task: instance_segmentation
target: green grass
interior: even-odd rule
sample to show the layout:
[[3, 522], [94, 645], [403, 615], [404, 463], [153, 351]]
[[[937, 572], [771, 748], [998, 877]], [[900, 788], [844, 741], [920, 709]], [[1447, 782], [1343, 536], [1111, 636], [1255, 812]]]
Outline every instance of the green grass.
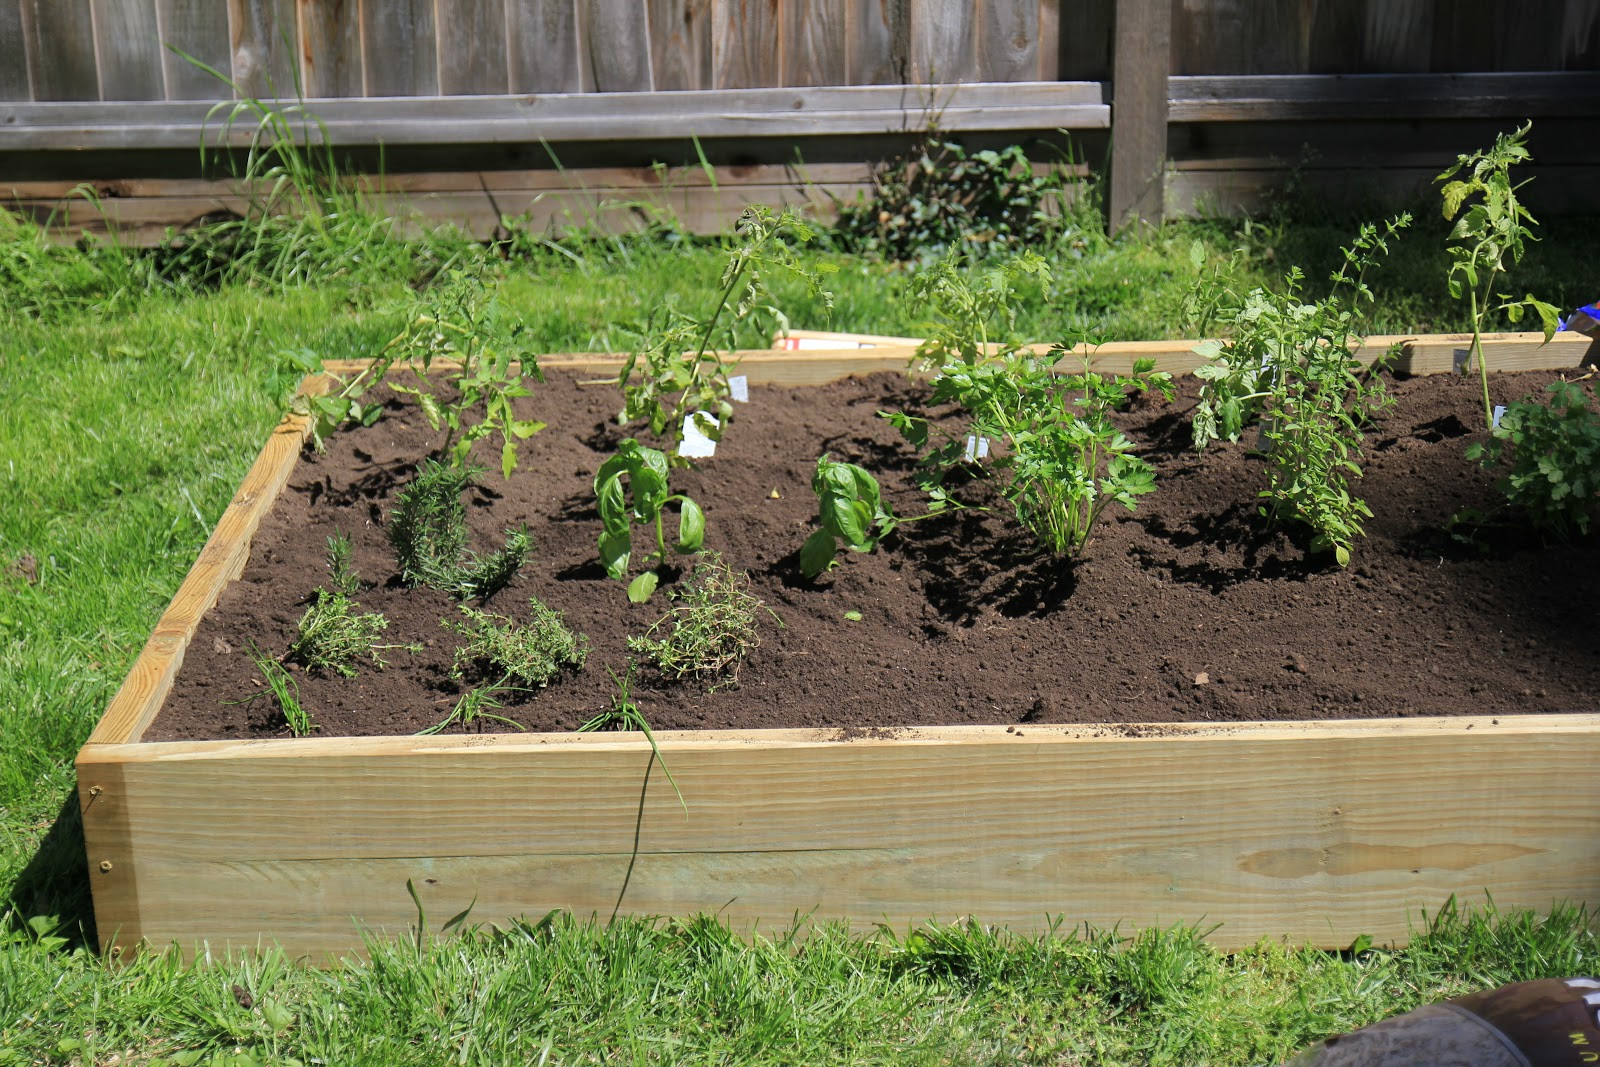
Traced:
[[[294, 376], [282, 352], [304, 348], [328, 358], [371, 355], [397, 331], [408, 285], [423, 284], [445, 262], [493, 256], [445, 233], [407, 243], [358, 218], [347, 231], [315, 227], [268, 233], [252, 255], [217, 237], [230, 269], [201, 247], [154, 257], [52, 246], [28, 227], [0, 224], [0, 782], [0, 897], [13, 914], [0, 936], [0, 1063], [135, 1063], [199, 1052], [210, 1062], [381, 1064], [546, 1062], [1263, 1063], [1326, 1034], [1468, 988], [1521, 977], [1593, 971], [1596, 942], [1584, 914], [1451, 916], [1405, 951], [1338, 955], [1269, 944], [1227, 958], [1188, 931], [1023, 940], [967, 926], [864, 939], [823, 927], [801, 943], [733, 940], [716, 922], [595, 924], [570, 920], [432, 944], [374, 943], [370, 961], [322, 973], [276, 957], [187, 968], [155, 954], [115, 968], [80, 950], [87, 886], [70, 764], [280, 413]], [[1318, 279], [1355, 222], [1176, 222], [1153, 237], [1108, 241], [1088, 215], [1045, 253], [1056, 273], [1019, 322], [1020, 332], [1044, 342], [1087, 335], [1109, 341], [1183, 336], [1178, 307], [1194, 276], [1187, 250], [1198, 239], [1216, 259], [1242, 248], [1238, 282], [1272, 281], [1293, 261]], [[624, 349], [629, 326], [662, 302], [704, 302], [722, 270], [716, 241], [589, 240], [490, 264], [497, 292], [548, 352]], [[922, 332], [906, 267], [817, 251], [833, 265], [834, 314], [777, 278], [775, 293], [797, 326], [905, 334]], [[1461, 329], [1464, 315], [1444, 295], [1441, 221], [1426, 214], [1377, 278], [1376, 330]], [[1581, 221], [1535, 248], [1516, 283], [1570, 307], [1588, 299]], [[22, 921], [59, 915], [62, 945]], [[248, 990], [256, 1006], [244, 1009], [231, 986]]]

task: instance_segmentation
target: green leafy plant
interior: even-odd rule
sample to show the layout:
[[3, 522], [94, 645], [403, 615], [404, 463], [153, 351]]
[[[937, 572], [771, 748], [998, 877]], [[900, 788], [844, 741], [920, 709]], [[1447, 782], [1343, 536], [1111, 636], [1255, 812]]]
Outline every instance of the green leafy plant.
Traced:
[[465, 508], [461, 498], [480, 472], [478, 468], [450, 466], [433, 460], [423, 460], [414, 479], [398, 493], [385, 530], [389, 541], [395, 550], [402, 580], [410, 586], [422, 585], [437, 588], [460, 598], [486, 598], [509, 583], [517, 574], [531, 550], [531, 538], [524, 527], [507, 531], [506, 545], [485, 557], [479, 557], [467, 547], [468, 533]]
[[945, 138], [931, 127], [911, 151], [874, 170], [872, 192], [840, 207], [836, 233], [846, 250], [875, 253], [894, 260], [914, 260], [953, 246], [977, 252], [1007, 252], [1045, 242], [1062, 230], [1064, 184], [1058, 170], [1038, 174], [1021, 146], [973, 151]]
[[419, 652], [418, 645], [384, 645], [376, 643], [390, 623], [381, 613], [356, 613], [357, 603], [354, 598], [360, 587], [359, 579], [350, 566], [350, 540], [341, 533], [328, 538], [328, 563], [332, 589], [318, 588], [312, 605], [299, 620], [296, 637], [287, 654], [310, 669], [332, 671], [346, 677], [355, 677], [357, 661], [364, 657], [380, 670], [387, 665], [379, 652], [399, 648]]
[[[1171, 398], [1171, 375], [1154, 371], [1153, 361], [1137, 361], [1129, 375], [1100, 375], [1085, 356], [1081, 374], [1061, 373], [1057, 364], [1079, 352], [1079, 346], [1056, 345], [1043, 357], [1008, 336], [1015, 300], [1014, 281], [1023, 274], [1049, 275], [1041, 260], [1025, 257], [969, 282], [949, 258], [937, 266], [920, 288], [941, 316], [941, 325], [919, 353], [937, 367], [932, 383], [934, 404], [956, 403], [966, 412], [966, 422], [956, 433], [904, 412], [884, 413], [910, 443], [922, 451], [920, 483], [930, 496], [930, 515], [963, 505], [951, 495], [944, 482], [958, 468], [989, 478], [1013, 508], [1017, 520], [1045, 548], [1057, 554], [1079, 555], [1104, 510], [1114, 502], [1134, 511], [1137, 497], [1154, 490], [1154, 470], [1134, 453], [1132, 442], [1113, 425], [1110, 416], [1135, 392], [1153, 389]], [[981, 439], [999, 442], [998, 454], [985, 464], [971, 446]], [[930, 448], [930, 436], [941, 441]]]
[[1447, 242], [1452, 262], [1446, 279], [1453, 299], [1468, 298], [1473, 330], [1470, 354], [1479, 369], [1486, 426], [1494, 428], [1482, 339], [1484, 325], [1492, 309], [1502, 311], [1512, 323], [1520, 322], [1526, 309], [1538, 314], [1547, 343], [1558, 329], [1558, 308], [1527, 294], [1521, 301], [1495, 292], [1509, 270], [1507, 263], [1520, 263], [1527, 243], [1535, 240], [1531, 226], [1537, 222], [1518, 199], [1517, 192], [1526, 182], [1512, 185], [1510, 168], [1531, 158], [1525, 144], [1532, 123], [1526, 123], [1510, 134], [1500, 133], [1491, 148], [1458, 156], [1457, 162], [1440, 175], [1443, 218], [1455, 221]]
[[1361, 476], [1364, 430], [1372, 415], [1389, 401], [1381, 380], [1352, 355], [1363, 339], [1359, 331], [1362, 312], [1374, 297], [1363, 276], [1388, 250], [1389, 241], [1411, 221], [1404, 213], [1380, 227], [1364, 223], [1333, 275], [1328, 296], [1307, 303], [1300, 268], [1290, 268], [1282, 293], [1258, 288], [1240, 295], [1204, 275], [1189, 305], [1203, 331], [1214, 323], [1226, 329], [1229, 339], [1204, 341], [1195, 351], [1211, 360], [1196, 371], [1203, 384], [1193, 418], [1194, 442], [1201, 450], [1218, 437], [1237, 442], [1248, 424], [1260, 425], [1260, 447], [1267, 458], [1267, 487], [1258, 494], [1268, 524], [1296, 521], [1313, 530], [1312, 550], [1332, 550], [1339, 565], [1348, 566], [1353, 540], [1363, 534], [1362, 520], [1372, 515], [1364, 501], [1351, 495], [1350, 480]]
[[696, 426], [709, 440], [718, 441], [734, 415], [725, 351], [736, 349], [740, 331], [753, 329], [769, 337], [774, 325], [787, 326], [787, 321], [773, 303], [765, 278], [775, 268], [804, 281], [811, 293], [831, 309], [832, 297], [822, 286], [820, 272], [828, 265], [807, 265], [791, 246], [809, 243], [815, 236], [811, 227], [793, 208], [776, 215], [761, 204], [745, 208], [736, 225], [737, 240], [727, 258], [716, 300], [709, 314], [700, 317], [670, 306], [658, 309], [641, 329], [642, 345], [628, 355], [617, 378], [606, 380], [621, 387], [625, 403], [618, 420], [622, 425], [647, 424], [652, 434], [666, 442], [665, 452], [671, 465], [688, 465], [688, 460], [677, 455], [685, 416], [696, 416]]
[[623, 731], [636, 731], [642, 733], [651, 747], [653, 758], [661, 768], [685, 812], [687, 805], [661, 753], [649, 723], [637, 703], [630, 698], [634, 679], [634, 666], [631, 661], [620, 679], [614, 671], [606, 669], [617, 689], [610, 707], [581, 724], [576, 732]]
[[304, 737], [320, 728], [301, 702], [297, 684], [281, 662], [267, 653], [252, 642], [247, 653], [267, 684], [267, 691], [247, 698], [241, 703], [248, 704], [263, 696], [271, 696], [293, 737]]
[[575, 633], [566, 626], [563, 615], [534, 598], [529, 598], [530, 618], [526, 623], [460, 605], [459, 610], [465, 621], [442, 620], [444, 626], [467, 639], [455, 652], [451, 676], [463, 681], [470, 672], [488, 669], [489, 673], [502, 675], [499, 687], [515, 681], [524, 689], [545, 687], [564, 668], [582, 668], [587, 656], [589, 643], [584, 635]]
[[801, 572], [808, 578], [814, 578], [835, 565], [840, 543], [857, 552], [870, 552], [903, 521], [883, 502], [879, 486], [873, 475], [858, 465], [834, 460], [826, 452], [818, 460], [811, 485], [819, 504], [819, 528], [808, 537], [800, 551]]
[[495, 722], [521, 730], [525, 729], [521, 724], [510, 718], [496, 713], [505, 706], [500, 699], [502, 694], [518, 691], [513, 687], [506, 686], [502, 683], [467, 688], [461, 695], [448, 715], [439, 722], [418, 732], [419, 737], [437, 734], [456, 724], [469, 729], [481, 720]]
[[633, 527], [642, 526], [653, 530], [656, 552], [645, 557], [647, 569], [628, 584], [629, 600], [640, 604], [650, 598], [660, 580], [656, 569], [670, 557], [664, 526], [667, 507], [675, 502], [679, 507], [678, 534], [669, 551], [685, 555], [698, 551], [703, 543], [705, 522], [702, 510], [689, 496], [670, 493], [668, 460], [664, 454], [631, 438], [623, 440], [616, 453], [602, 464], [595, 477], [594, 488], [603, 528], [598, 540], [599, 555], [609, 577], [624, 580], [630, 567]]
[[698, 678], [712, 692], [737, 683], [738, 670], [744, 659], [760, 645], [759, 618], [762, 611], [777, 618], [749, 589], [749, 575], [731, 569], [717, 553], [706, 553], [683, 583], [670, 594], [676, 605], [643, 635], [628, 638], [629, 649], [672, 682]]
[[[512, 401], [532, 395], [526, 381], [542, 381], [542, 374], [522, 323], [512, 320], [499, 302], [490, 296], [481, 271], [451, 270], [414, 297], [403, 329], [390, 340], [367, 367], [347, 381], [333, 377], [338, 387], [322, 395], [297, 397], [294, 409], [310, 418], [313, 444], [320, 449], [328, 435], [349, 422], [371, 426], [382, 414], [382, 404], [366, 399], [371, 388], [388, 379], [397, 366], [411, 372], [417, 384], [406, 384], [398, 378], [388, 381], [393, 390], [416, 400], [432, 429], [445, 432], [438, 454], [460, 469], [468, 466], [472, 448], [478, 441], [498, 435], [501, 474], [508, 479], [518, 463], [518, 443], [545, 428], [543, 421], [517, 418]], [[307, 373], [328, 373], [314, 353], [302, 352], [287, 354]]]
[[1509, 503], [1524, 514], [1541, 532], [1561, 540], [1588, 533], [1600, 501], [1600, 412], [1591, 409], [1587, 393], [1573, 382], [1557, 381], [1548, 386], [1549, 400], [1543, 404], [1530, 397], [1507, 406], [1489, 440], [1468, 446], [1468, 458], [1482, 461], [1484, 466], [1505, 471], [1497, 482]]

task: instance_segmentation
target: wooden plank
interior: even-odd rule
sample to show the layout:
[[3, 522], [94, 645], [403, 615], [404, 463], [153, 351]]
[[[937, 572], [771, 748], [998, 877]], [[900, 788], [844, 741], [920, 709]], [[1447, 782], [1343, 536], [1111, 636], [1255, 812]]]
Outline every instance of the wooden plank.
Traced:
[[295, 0], [227, 0], [232, 52], [232, 78], [241, 94], [259, 99], [296, 97], [299, 85], [297, 57], [299, 53], [298, 21], [295, 10]]
[[155, 0], [92, 0], [101, 99], [108, 101], [143, 100], [160, 100], [165, 98], [163, 50]]
[[1563, 73], [1438, 74], [1325, 76], [1171, 77], [1169, 115], [1171, 122], [1285, 121], [1426, 118], [1589, 116], [1600, 107], [1600, 75], [1592, 72]]
[[366, 94], [373, 97], [431, 97], [439, 93], [439, 78], [433, 0], [360, 0]]
[[[250, 543], [262, 519], [271, 509], [294, 468], [310, 424], [303, 417], [289, 415], [280, 423], [220, 519], [170, 605], [159, 619], [149, 641], [89, 739], [90, 744], [136, 742], [154, 718], [166, 696], [195, 628], [225, 587], [239, 575], [248, 557]], [[310, 378], [302, 387], [308, 391], [325, 391], [328, 383], [322, 378]]]
[[847, 44], [847, 80], [851, 85], [902, 84], [911, 82], [911, 0], [850, 0], [850, 31]]
[[779, 49], [779, 16], [777, 0], [712, 0], [712, 49], [713, 85], [719, 89], [742, 89], [782, 85], [782, 62]]
[[360, 32], [360, 0], [297, 0], [300, 42], [300, 68], [306, 97], [358, 97], [364, 94], [364, 76]]
[[1114, 33], [1113, 111], [1108, 226], [1116, 231], [1133, 222], [1159, 227], [1163, 208], [1163, 170], [1167, 156], [1167, 123], [1171, 4], [1166, 0], [1117, 0]]
[[578, 0], [580, 55], [584, 91], [593, 93], [644, 92], [654, 88], [648, 12], [638, 0]]
[[1382, 0], [1367, 4], [1362, 56], [1365, 69], [1388, 72], [1423, 72], [1430, 69], [1435, 0]]
[[811, 2], [787, 2], [781, 8], [782, 28], [780, 37], [782, 44], [780, 84], [800, 86], [850, 85], [848, 37], [852, 12], [852, 0], [811, 0]]
[[209, 66], [225, 77], [230, 76], [232, 67], [231, 41], [227, 7], [212, 0], [158, 0], [157, 9], [161, 24], [166, 95], [169, 100], [216, 100], [231, 97], [231, 90], [215, 76], [189, 60], [180, 51]]
[[[582, 142], [699, 137], [801, 137], [887, 133], [923, 126], [928, 100], [897, 87], [846, 87], [650, 93], [622, 99], [596, 94], [319, 101], [315, 108], [334, 144], [399, 146], [505, 142], [521, 144], [539, 140]], [[77, 105], [0, 102], [0, 121], [14, 150], [114, 148], [193, 148], [198, 142], [207, 109], [198, 102], [133, 103], [110, 113]], [[948, 130], [1051, 130], [1061, 128], [1103, 128], [1109, 124], [1109, 109], [1100, 101], [1098, 84], [1058, 82], [966, 86], [939, 90], [941, 128]], [[212, 122], [207, 135], [223, 144], [224, 130]], [[244, 144], [250, 131], [238, 128], [231, 143]]]
[[712, 60], [712, 0], [647, 0], [654, 90], [686, 90], [709, 89], [714, 83]]
[[842, 348], [856, 347], [903, 346], [915, 347], [922, 343], [922, 339], [897, 336], [799, 329], [789, 329], [775, 334], [771, 347], [776, 350], [789, 350], [801, 347], [787, 342], [805, 342], [804, 349], [819, 349], [827, 342], [838, 342], [837, 347]]
[[979, 79], [977, 5], [946, 0], [910, 0], [910, 45], [912, 82], [924, 84], [944, 84], [971, 81]]
[[29, 77], [28, 50], [23, 28], [22, 0], [0, 0], [0, 100], [32, 100], [32, 91]]
[[507, 0], [506, 11], [509, 40], [508, 74], [509, 90], [514, 93], [535, 92], [565, 93], [582, 91], [582, 78], [579, 62], [576, 0]]
[[735, 736], [657, 735], [689, 806], [686, 813], [659, 774], [645, 780], [651, 750], [640, 737], [542, 744], [543, 738], [363, 739], [86, 747], [78, 761], [90, 871], [124, 879], [95, 885], [97, 910], [155, 943], [250, 949], [262, 934], [314, 959], [358, 947], [352, 917], [398, 932], [416, 915], [404, 883], [413, 878], [432, 914], [448, 916], [478, 898], [474, 916], [484, 922], [561, 907], [577, 913], [685, 914], [715, 910], [736, 927], [784, 928], [797, 913], [894, 927], [973, 914], [1031, 935], [1051, 917], [1123, 928], [1204, 922], [1223, 951], [1270, 937], [1342, 948], [1360, 934], [1401, 942], [1417, 909], [1490, 890], [1501, 907], [1532, 908], [1592, 896], [1600, 871], [1592, 818], [1600, 781], [1585, 773], [1600, 744], [1600, 715], [1560, 715], [1367, 723], [1248, 724], [1137, 737], [1102, 728], [1030, 727], [1020, 737], [997, 726], [907, 732], [892, 740], [833, 741], [770, 730]]
[[1064, 77], [1061, 64], [1061, 25], [1060, 0], [1038, 0], [1039, 15], [1038, 28], [1037, 71], [1029, 77], [1041, 80], [1056, 80]]
[[505, 94], [508, 90], [505, 0], [436, 0], [438, 27], [438, 56], [440, 92], [446, 96]]
[[1041, 22], [1041, 5], [1039, 0], [990, 0], [979, 6], [977, 77], [983, 81], [1029, 81], [1048, 77], [1040, 72]]
[[40, 101], [99, 100], [99, 84], [90, 0], [21, 0], [22, 26], [28, 50], [28, 61], [33, 99]]

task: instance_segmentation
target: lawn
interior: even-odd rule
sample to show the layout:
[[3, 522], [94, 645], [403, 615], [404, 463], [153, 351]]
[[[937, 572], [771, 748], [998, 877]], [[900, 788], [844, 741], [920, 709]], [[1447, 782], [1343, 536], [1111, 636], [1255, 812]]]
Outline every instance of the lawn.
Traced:
[[[1061, 931], [1035, 942], [972, 924], [861, 936], [802, 923], [805, 939], [740, 940], [713, 918], [603, 922], [557, 914], [437, 942], [372, 944], [369, 959], [318, 972], [272, 954], [186, 966], [157, 952], [116, 967], [94, 956], [71, 762], [287, 401], [297, 373], [290, 352], [345, 359], [375, 353], [398, 328], [409, 289], [452, 267], [481, 271], [545, 352], [624, 350], [654, 306], [704, 302], [722, 271], [719, 242], [666, 233], [626, 240], [584, 236], [486, 249], [446, 233], [403, 239], [367, 218], [315, 227], [291, 224], [157, 254], [57, 247], [0, 214], [0, 770], [0, 1063], [464, 1064], [626, 1062], [1265, 1063], [1324, 1036], [1442, 996], [1509, 980], [1592, 972], [1598, 943], [1585, 913], [1497, 915], [1488, 900], [1436, 914], [1407, 949], [1359, 945], [1341, 954], [1270, 943], [1227, 957], [1208, 948], [1199, 931]], [[1037, 340], [1184, 337], [1183, 302], [1195, 281], [1194, 244], [1237, 285], [1275, 284], [1291, 262], [1322, 278], [1355, 222], [1281, 211], [1263, 221], [1194, 220], [1111, 241], [1087, 200], [1042, 247], [1055, 277], [1031, 299], [1017, 331]], [[913, 268], [827, 247], [801, 253], [829, 271], [833, 308], [778, 278], [773, 288], [795, 326], [916, 335], [923, 324], [907, 296]], [[1444, 222], [1428, 205], [1378, 276], [1372, 329], [1382, 332], [1464, 329], [1465, 313], [1445, 292]], [[1588, 301], [1586, 225], [1569, 221], [1531, 251], [1514, 284], [1569, 308]]]

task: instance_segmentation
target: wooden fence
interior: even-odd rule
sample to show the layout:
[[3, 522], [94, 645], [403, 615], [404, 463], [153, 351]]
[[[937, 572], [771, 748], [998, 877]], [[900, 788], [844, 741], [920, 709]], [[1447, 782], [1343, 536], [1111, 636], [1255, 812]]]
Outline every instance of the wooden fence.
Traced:
[[[1554, 162], [1582, 186], [1579, 170], [1598, 161], [1582, 121], [1600, 108], [1600, 0], [740, 0], [0, 0], [0, 199], [35, 215], [88, 217], [61, 194], [86, 177], [120, 200], [148, 200], [147, 186], [117, 186], [119, 180], [189, 181], [165, 206], [112, 204], [143, 240], [190, 219], [206, 193], [195, 190], [194, 148], [203, 136], [228, 141], [206, 117], [211, 103], [234, 95], [310, 99], [336, 145], [385, 152], [384, 167], [461, 200], [487, 184], [481, 172], [526, 173], [505, 197], [488, 197], [494, 218], [544, 198], [553, 161], [634, 173], [618, 190], [650, 185], [650, 163], [692, 163], [702, 148], [734, 187], [750, 167], [788, 167], [797, 155], [828, 168], [830, 185], [846, 194], [867, 187], [867, 165], [938, 113], [946, 131], [1019, 140], [1066, 130], [1091, 164], [1109, 163], [1111, 216], [1157, 219], [1164, 208], [1242, 201], [1282, 177], [1308, 143], [1325, 158], [1312, 173], [1374, 169], [1396, 188], [1517, 119], [1539, 117]], [[815, 199], [799, 176], [746, 184], [752, 197]], [[722, 221], [740, 205], [735, 198], [704, 217]], [[457, 208], [422, 205], [426, 212], [460, 218]]]
[[[623, 92], [921, 83], [1106, 80], [1110, 75], [1117, 0], [317, 0], [0, 0], [0, 101], [218, 99], [229, 91], [193, 57], [256, 96], [358, 97]], [[1164, 0], [1172, 33], [1168, 72], [1178, 76], [1600, 70], [1600, 0]], [[1134, 9], [1132, 19], [1156, 26], [1161, 16]]]

